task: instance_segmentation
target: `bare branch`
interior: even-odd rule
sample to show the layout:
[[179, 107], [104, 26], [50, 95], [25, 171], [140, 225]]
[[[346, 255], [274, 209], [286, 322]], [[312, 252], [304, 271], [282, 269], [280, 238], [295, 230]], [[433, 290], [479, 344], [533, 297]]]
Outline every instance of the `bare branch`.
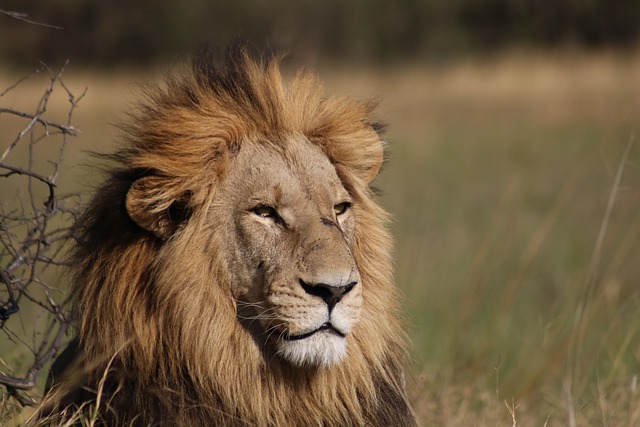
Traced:
[[0, 269], [0, 279], [5, 285], [7, 291], [8, 297], [8, 307], [6, 308], [0, 307], [0, 325], [4, 325], [4, 321], [5, 321], [13, 314], [17, 313], [19, 310], [14, 294], [13, 289], [13, 280], [7, 271], [1, 268]]
[[[0, 372], [0, 385], [6, 386], [7, 394], [24, 406], [36, 404], [25, 392], [36, 388], [36, 379], [44, 367], [53, 360], [66, 342], [71, 323], [68, 300], [49, 279], [49, 271], [68, 266], [63, 254], [67, 244], [72, 239], [74, 221], [78, 214], [78, 198], [58, 195], [56, 182], [60, 172], [69, 136], [77, 136], [79, 131], [72, 123], [73, 113], [86, 91], [76, 97], [61, 80], [66, 64], [57, 73], [45, 65], [12, 85], [0, 93], [0, 97], [10, 91], [19, 89], [20, 84], [33, 75], [44, 70], [50, 73], [49, 83], [36, 103], [34, 114], [0, 106], [0, 113], [29, 120], [14, 140], [10, 142], [0, 158], [0, 178], [22, 180], [27, 194], [14, 200], [0, 203], [0, 329], [8, 341], [23, 353], [31, 354], [33, 358], [25, 373], [19, 374], [15, 368], [7, 367], [10, 373]], [[68, 102], [67, 124], [50, 120], [47, 116], [47, 107], [55, 89], [61, 89]], [[48, 322], [33, 328], [34, 318], [24, 319], [22, 313], [34, 313]], [[40, 151], [38, 143], [46, 139], [48, 149]], [[36, 165], [44, 165], [53, 169], [43, 173]], [[36, 183], [44, 184], [47, 193], [38, 190]], [[58, 303], [52, 296], [62, 300]], [[54, 271], [53, 277], [60, 276]]]
[[2, 163], [0, 163], [0, 168], [10, 171], [4, 174], [0, 174], [0, 177], [7, 177], [15, 174], [27, 176], [38, 180], [46, 184], [51, 188], [55, 188], [55, 185], [51, 182], [49, 178], [43, 176], [35, 172], [18, 167]]
[[62, 27], [38, 22], [28, 19], [28, 14], [19, 12], [12, 11], [8, 11], [0, 9], [0, 13], [4, 14], [18, 20], [31, 24], [53, 29], [61, 30], [65, 29]]
[[36, 69], [27, 75], [21, 78], [15, 83], [6, 88], [4, 91], [0, 92], [0, 97], [4, 96], [7, 93], [14, 89], [24, 81], [29, 79], [30, 78], [34, 75], [42, 71], [42, 69]]
[[49, 121], [42, 119], [39, 115], [35, 115], [22, 112], [9, 108], [0, 108], [0, 114], [5, 113], [15, 115], [20, 117], [32, 119], [45, 126], [46, 128], [51, 127], [58, 129], [64, 133], [75, 137], [78, 133], [80, 131], [72, 126], [68, 126], [58, 123]]

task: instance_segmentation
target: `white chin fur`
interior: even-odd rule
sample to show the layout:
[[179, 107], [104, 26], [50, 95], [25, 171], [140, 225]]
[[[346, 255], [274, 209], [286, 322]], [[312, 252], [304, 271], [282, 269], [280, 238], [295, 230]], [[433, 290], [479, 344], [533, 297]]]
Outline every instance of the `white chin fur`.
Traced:
[[326, 368], [336, 365], [346, 356], [346, 339], [337, 335], [330, 331], [321, 331], [307, 338], [293, 341], [282, 340], [278, 344], [277, 354], [295, 366], [304, 367], [316, 366]]

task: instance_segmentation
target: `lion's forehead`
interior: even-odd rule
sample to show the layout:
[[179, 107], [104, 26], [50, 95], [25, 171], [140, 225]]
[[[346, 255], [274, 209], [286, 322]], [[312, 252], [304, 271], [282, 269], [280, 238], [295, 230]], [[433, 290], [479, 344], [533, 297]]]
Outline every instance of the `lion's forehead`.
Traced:
[[265, 197], [273, 199], [274, 203], [290, 204], [319, 202], [325, 199], [333, 199], [337, 197], [346, 197], [346, 192], [330, 160], [320, 149], [304, 139], [297, 139], [281, 147], [276, 148], [271, 145], [257, 143], [249, 144], [242, 148], [231, 164], [229, 183], [237, 193], [238, 188], [244, 188], [247, 197], [258, 199]]

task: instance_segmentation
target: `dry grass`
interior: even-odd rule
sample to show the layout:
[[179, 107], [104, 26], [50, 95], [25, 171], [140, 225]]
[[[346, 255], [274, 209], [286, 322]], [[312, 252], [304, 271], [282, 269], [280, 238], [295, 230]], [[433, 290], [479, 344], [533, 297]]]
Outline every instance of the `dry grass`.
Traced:
[[[383, 190], [383, 203], [395, 216], [397, 280], [404, 291], [414, 349], [413, 393], [417, 411], [426, 425], [468, 426], [565, 425], [640, 426], [640, 400], [637, 381], [640, 368], [640, 145], [635, 137], [640, 131], [640, 58], [604, 54], [596, 56], [567, 55], [554, 57], [517, 55], [443, 65], [421, 64], [354, 70], [332, 68], [321, 71], [331, 91], [366, 97], [372, 94], [382, 95], [382, 115], [390, 124], [391, 160], [378, 184]], [[91, 163], [86, 150], [110, 151], [119, 133], [112, 124], [126, 112], [138, 75], [70, 72], [66, 80], [73, 90], [90, 87], [75, 116], [82, 133], [68, 157], [65, 182], [70, 191], [85, 191], [96, 178], [91, 168], [78, 165]], [[33, 81], [9, 105], [27, 111], [29, 96], [41, 90]], [[0, 116], [0, 142], [13, 128]], [[0, 88], [12, 83], [14, 77], [0, 75]], [[11, 189], [1, 188], [2, 200], [13, 195]], [[11, 356], [1, 355], [10, 364]]]

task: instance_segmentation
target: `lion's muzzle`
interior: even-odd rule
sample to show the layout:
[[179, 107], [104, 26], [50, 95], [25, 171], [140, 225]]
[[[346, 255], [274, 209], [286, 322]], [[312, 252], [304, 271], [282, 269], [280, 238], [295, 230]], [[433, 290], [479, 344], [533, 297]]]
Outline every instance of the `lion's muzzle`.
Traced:
[[303, 279], [299, 279], [299, 283], [306, 293], [313, 296], [320, 297], [326, 304], [330, 313], [338, 302], [357, 285], [357, 281], [350, 282], [346, 285], [334, 285], [322, 283], [310, 284], [306, 283]]

